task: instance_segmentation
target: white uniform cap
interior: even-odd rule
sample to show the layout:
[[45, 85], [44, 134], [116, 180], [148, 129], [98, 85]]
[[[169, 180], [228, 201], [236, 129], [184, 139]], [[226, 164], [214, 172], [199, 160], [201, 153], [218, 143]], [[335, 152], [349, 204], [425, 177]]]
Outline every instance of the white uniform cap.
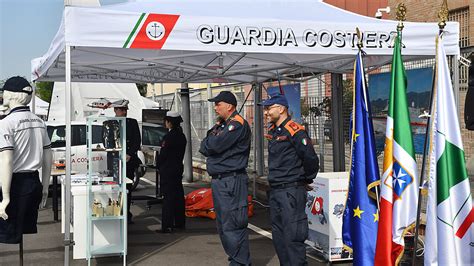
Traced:
[[169, 117], [176, 118], [180, 117], [180, 114], [178, 112], [172, 111], [167, 111], [166, 116]]

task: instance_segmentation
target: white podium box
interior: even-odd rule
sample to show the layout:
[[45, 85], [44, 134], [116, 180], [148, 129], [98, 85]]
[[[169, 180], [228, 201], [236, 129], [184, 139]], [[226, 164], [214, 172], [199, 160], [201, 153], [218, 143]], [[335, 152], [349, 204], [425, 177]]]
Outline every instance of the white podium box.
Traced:
[[343, 250], [342, 235], [342, 218], [348, 190], [348, 172], [327, 172], [325, 173], [319, 173], [312, 183], [313, 190], [308, 192], [308, 201], [306, 206], [306, 210], [309, 225], [308, 242], [316, 249], [322, 252], [325, 258], [330, 261], [351, 260], [349, 252]]
[[[74, 180], [71, 184], [71, 228], [70, 232], [74, 233], [73, 238], [74, 242], [73, 251], [73, 259], [86, 259], [87, 251], [87, 210], [88, 206], [87, 193], [88, 188], [82, 175], [78, 175], [73, 178]], [[121, 218], [110, 217], [112, 219], [102, 218], [102, 220], [95, 221], [92, 234], [94, 235], [93, 242], [94, 246], [107, 247], [108, 252], [114, 251], [110, 249], [117, 248], [117, 253], [120, 252], [120, 243], [123, 241], [120, 234], [116, 234], [121, 231]], [[61, 182], [62, 186], [61, 191], [61, 206], [66, 206], [64, 203], [65, 192], [64, 179], [61, 177]], [[65, 217], [64, 207], [61, 210], [61, 217], [62, 233], [64, 233], [65, 223], [64, 225]], [[100, 186], [92, 186], [93, 191], [101, 190], [104, 188]], [[104, 197], [102, 201], [106, 201], [105, 195], [108, 193], [104, 193]], [[127, 178], [127, 183], [133, 182]]]

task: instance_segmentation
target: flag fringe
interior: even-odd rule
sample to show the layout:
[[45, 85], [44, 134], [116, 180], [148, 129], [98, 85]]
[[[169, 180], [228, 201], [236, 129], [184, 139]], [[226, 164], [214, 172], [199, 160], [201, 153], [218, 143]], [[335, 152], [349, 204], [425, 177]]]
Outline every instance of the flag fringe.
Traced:
[[[403, 248], [401, 252], [398, 256], [396, 260], [395, 265], [399, 265], [400, 261], [402, 258], [404, 254], [405, 245], [405, 241], [404, 239], [406, 235], [408, 232], [409, 231], [415, 228], [415, 222], [411, 224], [403, 231], [403, 232], [401, 237], [404, 242]], [[414, 252], [416, 252], [415, 249]], [[393, 239], [392, 240], [393, 242]]]
[[344, 244], [343, 245], [343, 249], [344, 249], [353, 254], [353, 249], [350, 247]]
[[376, 193], [371, 190], [372, 189], [380, 185], [380, 180], [377, 180], [377, 181], [370, 183], [367, 187], [367, 191], [370, 197], [375, 200], [378, 200], [378, 198], [376, 194]]

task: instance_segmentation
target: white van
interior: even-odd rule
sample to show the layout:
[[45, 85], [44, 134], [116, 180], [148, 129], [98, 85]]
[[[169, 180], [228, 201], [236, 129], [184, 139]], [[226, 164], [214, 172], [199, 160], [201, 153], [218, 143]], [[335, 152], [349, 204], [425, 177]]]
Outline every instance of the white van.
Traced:
[[[138, 156], [142, 163], [137, 170], [134, 182], [134, 188], [138, 184], [139, 180], [146, 172], [146, 166], [154, 166], [154, 151], [159, 150], [163, 137], [169, 130], [160, 125], [149, 123], [139, 123], [142, 135], [142, 149], [138, 152]], [[71, 139], [71, 171], [82, 174], [87, 174], [87, 149], [86, 145], [87, 131], [86, 122], [71, 122], [71, 129], [72, 134]], [[65, 127], [64, 123], [52, 122], [46, 122], [48, 134], [51, 140], [51, 145], [53, 153], [53, 167], [61, 165], [65, 159]], [[103, 171], [107, 170], [107, 153], [105, 152], [95, 152], [92, 158], [93, 169], [97, 169], [97, 171]], [[102, 138], [102, 124], [93, 125], [92, 136], [92, 144], [103, 147]]]

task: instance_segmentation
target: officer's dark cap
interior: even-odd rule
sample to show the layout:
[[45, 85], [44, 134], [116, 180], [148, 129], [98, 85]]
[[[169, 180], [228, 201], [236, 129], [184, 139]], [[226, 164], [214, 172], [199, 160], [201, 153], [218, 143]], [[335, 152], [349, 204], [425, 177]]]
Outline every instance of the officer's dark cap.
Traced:
[[7, 80], [4, 84], [2, 90], [7, 91], [28, 93], [26, 94], [31, 95], [33, 91], [30, 84], [25, 78], [18, 76], [14, 77], [12, 77]]
[[236, 98], [233, 93], [232, 93], [228, 91], [221, 91], [216, 97], [208, 99], [208, 101], [213, 102], [224, 102], [230, 104], [234, 106], [237, 106], [237, 102]]
[[271, 106], [275, 104], [278, 104], [284, 106], [288, 108], [289, 106], [288, 102], [285, 96], [281, 94], [276, 94], [278, 95], [274, 95], [270, 98], [259, 103], [257, 104], [264, 106]]

